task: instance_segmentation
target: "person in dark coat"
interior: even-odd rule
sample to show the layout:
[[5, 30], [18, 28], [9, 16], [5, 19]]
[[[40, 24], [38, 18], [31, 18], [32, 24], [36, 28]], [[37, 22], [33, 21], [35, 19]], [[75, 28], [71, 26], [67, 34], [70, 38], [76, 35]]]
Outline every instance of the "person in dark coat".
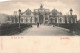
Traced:
[[37, 27], [39, 27], [39, 21], [37, 24]]

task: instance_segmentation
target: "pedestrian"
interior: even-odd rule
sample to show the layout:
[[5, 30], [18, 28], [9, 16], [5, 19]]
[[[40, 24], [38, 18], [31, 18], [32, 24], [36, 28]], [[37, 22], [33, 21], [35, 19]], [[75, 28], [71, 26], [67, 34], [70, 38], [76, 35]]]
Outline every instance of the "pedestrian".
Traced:
[[37, 22], [37, 27], [39, 27], [39, 22]]

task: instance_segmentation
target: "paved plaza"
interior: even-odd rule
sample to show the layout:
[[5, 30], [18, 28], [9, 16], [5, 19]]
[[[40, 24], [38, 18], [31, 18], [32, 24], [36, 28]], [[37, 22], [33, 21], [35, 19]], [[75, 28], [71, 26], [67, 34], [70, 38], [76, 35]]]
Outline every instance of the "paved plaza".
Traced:
[[38, 28], [36, 25], [32, 25], [34, 26], [30, 28], [25, 30], [21, 33], [19, 35], [32, 36], [38, 35], [43, 36], [48, 36], [46, 35], [54, 36], [58, 35], [59, 36], [63, 36], [70, 35], [69, 30], [64, 28], [58, 27], [57, 26], [53, 27], [51, 24], [51, 26], [45, 25], [40, 25]]

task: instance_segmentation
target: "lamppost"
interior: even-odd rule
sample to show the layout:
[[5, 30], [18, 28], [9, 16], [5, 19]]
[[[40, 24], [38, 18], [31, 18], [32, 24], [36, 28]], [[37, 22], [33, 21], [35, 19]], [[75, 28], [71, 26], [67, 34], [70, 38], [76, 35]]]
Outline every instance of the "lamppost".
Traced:
[[70, 11], [70, 15], [72, 15], [73, 10], [71, 8]]
[[73, 19], [73, 15], [72, 14], [73, 10], [71, 8], [70, 11], [70, 23], [69, 21], [70, 25], [70, 32], [73, 32], [73, 23], [72, 25], [73, 20], [71, 19]]
[[18, 12], [19, 10], [19, 30], [21, 27], [20, 24], [21, 26], [20, 22], [21, 14], [21, 10], [19, 8]]

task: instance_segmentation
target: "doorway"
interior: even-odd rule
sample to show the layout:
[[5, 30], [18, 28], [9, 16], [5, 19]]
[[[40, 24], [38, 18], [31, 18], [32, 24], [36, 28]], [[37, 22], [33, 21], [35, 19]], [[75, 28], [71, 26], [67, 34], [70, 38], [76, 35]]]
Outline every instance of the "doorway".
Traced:
[[39, 15], [39, 23], [42, 24], [43, 24], [44, 20], [44, 16], [43, 15]]

